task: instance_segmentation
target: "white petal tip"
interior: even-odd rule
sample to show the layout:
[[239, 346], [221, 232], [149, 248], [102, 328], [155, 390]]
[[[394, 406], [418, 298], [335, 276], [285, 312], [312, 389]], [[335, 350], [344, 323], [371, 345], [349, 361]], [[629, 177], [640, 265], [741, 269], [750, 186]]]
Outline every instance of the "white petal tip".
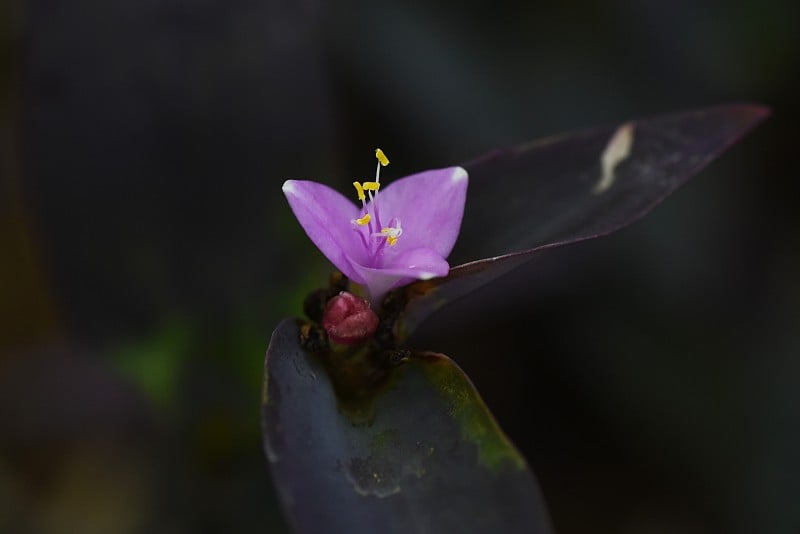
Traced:
[[468, 179], [468, 174], [466, 170], [461, 167], [456, 167], [451, 178], [452, 182], [457, 182]]
[[421, 280], [429, 280], [435, 278], [436, 278], [436, 274], [428, 272], [420, 272], [417, 277]]
[[296, 192], [295, 185], [295, 181], [293, 180], [289, 180], [285, 181], [282, 187], [282, 191], [286, 194], [295, 194]]

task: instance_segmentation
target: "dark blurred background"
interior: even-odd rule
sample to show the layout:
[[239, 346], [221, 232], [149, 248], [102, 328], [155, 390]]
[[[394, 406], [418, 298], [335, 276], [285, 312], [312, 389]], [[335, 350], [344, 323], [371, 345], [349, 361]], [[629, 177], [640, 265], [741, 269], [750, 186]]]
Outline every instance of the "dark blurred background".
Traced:
[[279, 188], [286, 178], [312, 178], [341, 188], [372, 171], [376, 145], [393, 159], [386, 178], [468, 160], [488, 150], [580, 127], [620, 122], [636, 116], [743, 100], [771, 105], [774, 116], [643, 221], [613, 236], [549, 254], [443, 311], [423, 327], [414, 344], [448, 353], [466, 369], [505, 430], [528, 458], [540, 481], [559, 533], [795, 533], [800, 531], [800, 306], [797, 144], [800, 4], [793, 0], [730, 2], [719, 8], [700, 2], [427, 2], [424, 8], [389, 0], [329, 3], [316, 1], [12, 0], [0, 6], [0, 370], [0, 532], [286, 532], [261, 449], [259, 403], [264, 349], [279, 318], [299, 314], [303, 294], [325, 282], [329, 267], [293, 219]]

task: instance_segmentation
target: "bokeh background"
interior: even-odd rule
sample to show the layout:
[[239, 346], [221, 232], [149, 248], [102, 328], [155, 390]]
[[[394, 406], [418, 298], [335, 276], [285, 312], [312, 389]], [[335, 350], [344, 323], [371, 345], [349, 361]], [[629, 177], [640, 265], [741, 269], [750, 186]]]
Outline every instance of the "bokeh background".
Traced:
[[207, 0], [69, 1], [13, 0], [0, 6], [0, 338], [0, 532], [287, 532], [260, 447], [259, 404], [264, 349], [279, 318], [299, 314], [303, 294], [325, 283], [328, 265], [301, 232], [279, 189], [285, 178], [318, 179], [340, 188], [373, 171], [373, 149], [380, 145], [392, 159], [386, 178], [470, 159], [489, 150], [580, 127], [620, 122], [636, 116], [736, 101], [756, 101], [773, 106], [774, 116], [644, 220], [616, 235], [552, 253], [451, 306], [423, 326], [415, 346], [447, 352], [465, 368], [506, 431], [527, 457], [539, 478], [559, 533], [795, 533], [800, 531], [800, 275], [797, 150], [800, 3], [790, 0], [728, 2], [718, 7], [694, 1], [429, 2], [416, 6], [397, 0], [362, 2]]

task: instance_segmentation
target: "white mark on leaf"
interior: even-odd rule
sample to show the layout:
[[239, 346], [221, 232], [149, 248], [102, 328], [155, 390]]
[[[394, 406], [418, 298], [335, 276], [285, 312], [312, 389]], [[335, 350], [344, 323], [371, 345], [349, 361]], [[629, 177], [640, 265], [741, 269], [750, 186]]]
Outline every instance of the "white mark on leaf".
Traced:
[[608, 190], [613, 184], [615, 180], [615, 168], [623, 161], [629, 157], [633, 143], [634, 131], [634, 122], [629, 122], [619, 127], [612, 136], [603, 152], [601, 156], [602, 176], [592, 190], [593, 194], [600, 194]]

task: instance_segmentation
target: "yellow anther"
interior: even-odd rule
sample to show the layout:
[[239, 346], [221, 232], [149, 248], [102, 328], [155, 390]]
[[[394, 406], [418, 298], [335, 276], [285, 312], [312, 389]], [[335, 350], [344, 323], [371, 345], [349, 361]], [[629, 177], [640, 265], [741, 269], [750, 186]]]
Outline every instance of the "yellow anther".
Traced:
[[393, 227], [385, 227], [380, 230], [380, 235], [386, 236], [387, 243], [391, 246], [394, 246], [397, 242], [399, 237], [402, 233], [402, 229]]
[[355, 221], [358, 225], [363, 226], [369, 223], [371, 219], [369, 212], [362, 217], [363, 218], [355, 219]]
[[361, 184], [361, 185], [364, 190], [371, 191], [378, 191], [380, 188], [381, 184], [378, 182], [365, 182]]
[[366, 198], [364, 191], [364, 189], [360, 183], [358, 182], [353, 182], [353, 185], [356, 189], [358, 197], [358, 199], [364, 201]]
[[377, 158], [381, 165], [385, 167], [389, 164], [389, 160], [388, 159], [384, 153], [380, 148], [377, 148], [375, 152]]

